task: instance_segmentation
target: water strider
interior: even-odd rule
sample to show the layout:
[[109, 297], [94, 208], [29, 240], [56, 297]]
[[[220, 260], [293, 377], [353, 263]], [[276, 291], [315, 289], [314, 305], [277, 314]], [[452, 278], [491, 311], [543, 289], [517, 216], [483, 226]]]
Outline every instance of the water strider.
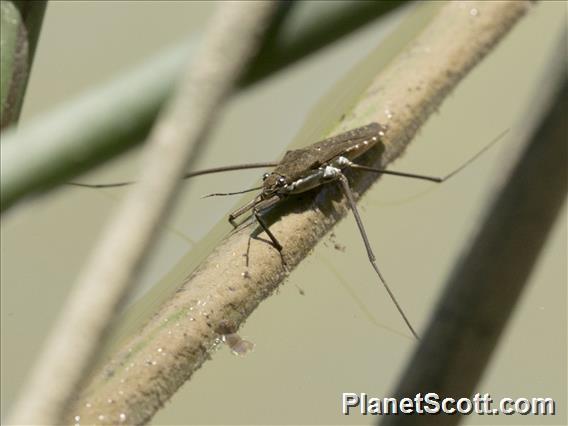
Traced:
[[[412, 334], [418, 339], [418, 336], [380, 271], [359, 213], [348, 180], [343, 171], [349, 169], [358, 170], [381, 174], [386, 174], [441, 183], [453, 176], [468, 165], [500, 139], [504, 132], [496, 138], [478, 153], [448, 175], [440, 177], [374, 168], [352, 162], [380, 142], [385, 133], [385, 128], [378, 123], [374, 122], [317, 142], [305, 148], [287, 151], [280, 162], [255, 163], [213, 168], [187, 173], [183, 178], [189, 178], [201, 175], [245, 169], [275, 167], [272, 172], [263, 174], [263, 186], [238, 192], [209, 194], [210, 196], [239, 194], [256, 190], [260, 190], [259, 194], [246, 204], [229, 214], [228, 220], [235, 227], [237, 218], [250, 211], [262, 229], [268, 236], [277, 250], [281, 252], [283, 248], [260, 214], [287, 197], [299, 194], [329, 183], [338, 182], [351, 208], [364, 243], [370, 263]], [[70, 185], [92, 188], [108, 188], [128, 185], [133, 182], [126, 182], [107, 184], [86, 184], [74, 182]]]

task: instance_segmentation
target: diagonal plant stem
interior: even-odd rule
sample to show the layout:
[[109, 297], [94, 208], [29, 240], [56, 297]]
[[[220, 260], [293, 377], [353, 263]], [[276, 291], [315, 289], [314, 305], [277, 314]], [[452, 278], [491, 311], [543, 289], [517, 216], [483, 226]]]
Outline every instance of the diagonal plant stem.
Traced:
[[35, 50], [41, 27], [46, 6], [46, 0], [41, 0], [30, 2], [25, 2], [9, 0], [3, 0], [1, 4], [1, 34], [0, 73], [1, 77], [0, 90], [0, 128], [3, 129], [17, 123], [20, 113], [34, 57]]
[[372, 0], [360, 0], [356, 2], [348, 1], [338, 1], [322, 3], [315, 2], [302, 4], [297, 4], [295, 8], [277, 30], [273, 32], [261, 49], [255, 61], [254, 66], [247, 71], [240, 83], [243, 88], [276, 72], [280, 69], [291, 65], [323, 47], [332, 43], [342, 37], [396, 8], [407, 2], [399, 0], [384, 2], [379, 2]]
[[137, 185], [130, 192], [98, 245], [92, 258], [82, 273], [55, 327], [47, 341], [46, 348], [14, 410], [12, 424], [55, 424], [60, 422], [70, 400], [85, 379], [121, 303], [127, 295], [167, 213], [171, 206], [187, 165], [191, 165], [217, 115], [258, 46], [276, 8], [276, 2], [230, 2], [220, 4], [218, 12], [212, 21], [194, 67], [188, 68], [149, 136], [143, 172]]
[[[3, 212], [25, 197], [45, 191], [119, 154], [140, 143], [149, 131], [160, 107], [167, 98], [183, 66], [189, 50], [185, 43], [157, 57], [130, 73], [107, 84], [100, 86], [19, 128], [17, 132], [9, 128], [2, 136], [0, 208]], [[362, 1], [356, 2], [338, 0], [332, 3], [322, 2], [309, 3], [279, 2], [278, 30], [273, 30], [268, 44], [252, 62], [240, 80], [239, 88], [244, 89], [357, 29], [388, 11], [399, 3]]]
[[[546, 82], [539, 86], [529, 112], [548, 111], [538, 129], [533, 132], [534, 118], [529, 119], [528, 133], [534, 133], [530, 139], [508, 155], [504, 160], [495, 195], [481, 222], [475, 237], [458, 262], [436, 307], [425, 335], [402, 375], [395, 394], [396, 399], [409, 398], [414, 399], [417, 394], [436, 393], [442, 398], [471, 398], [511, 315], [566, 198], [568, 157], [566, 138], [568, 134], [567, 116], [568, 94], [568, 82], [566, 78], [566, 58], [558, 57]], [[386, 416], [381, 424], [390, 425], [456, 425], [462, 418], [457, 415], [427, 415], [423, 416]], [[559, 50], [566, 44], [562, 39]]]
[[[224, 240], [182, 284], [173, 298], [165, 303], [149, 322], [117, 352], [95, 377], [68, 414], [69, 422], [76, 416], [88, 423], [96, 423], [100, 412], [114, 419], [124, 414], [135, 423], [145, 423], [207, 359], [227, 322], [236, 329], [260, 303], [274, 291], [292, 268], [308, 255], [315, 245], [347, 212], [347, 205], [334, 185], [322, 188], [312, 208], [290, 201], [278, 205], [266, 217], [273, 222], [270, 228], [284, 248], [285, 268], [278, 252], [270, 244], [250, 238], [250, 228], [240, 229]], [[376, 149], [363, 159], [366, 165], [383, 168], [402, 153], [418, 129], [460, 81], [518, 21], [530, 7], [529, 2], [478, 2], [466, 2], [466, 9], [451, 2], [442, 8], [420, 36], [371, 82], [341, 125], [334, 128], [330, 134], [376, 121], [389, 126], [382, 151]], [[350, 181], [357, 198], [377, 179], [373, 176], [354, 173]], [[245, 264], [242, 253], [246, 253], [255, 261]], [[470, 12], [473, 8], [478, 12], [474, 20]]]

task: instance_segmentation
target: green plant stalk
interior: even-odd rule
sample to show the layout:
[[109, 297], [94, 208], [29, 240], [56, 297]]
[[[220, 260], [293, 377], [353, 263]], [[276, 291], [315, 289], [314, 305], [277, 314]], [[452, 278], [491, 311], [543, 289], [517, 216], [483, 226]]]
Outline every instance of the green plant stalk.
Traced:
[[41, 27], [46, 6], [46, 0], [28, 2], [20, 1], [2, 0], [0, 4], [1, 9], [0, 20], [0, 42], [1, 46], [0, 53], [0, 128], [4, 128], [17, 123], [20, 113], [33, 61], [35, 50]]
[[[3, 135], [0, 177], [1, 190], [0, 201], [2, 212], [27, 196], [45, 191], [125, 151], [143, 141], [164, 101], [168, 96], [188, 54], [186, 43], [173, 48], [167, 53], [151, 60], [136, 70], [101, 87], [97, 88], [20, 128], [17, 133], [9, 128]], [[306, 4], [312, 9], [306, 18], [302, 12], [303, 4], [298, 5], [292, 20], [283, 19], [284, 11], [278, 18], [278, 33], [272, 35], [271, 48], [258, 55], [239, 86], [245, 88], [265, 78], [270, 74], [330, 43], [384, 13], [385, 7], [371, 6], [370, 2], [336, 2], [328, 17], [335, 26], [322, 27], [320, 16], [328, 3]], [[327, 34], [317, 37], [317, 42], [309, 41], [316, 34]], [[348, 3], [351, 13], [344, 13]]]

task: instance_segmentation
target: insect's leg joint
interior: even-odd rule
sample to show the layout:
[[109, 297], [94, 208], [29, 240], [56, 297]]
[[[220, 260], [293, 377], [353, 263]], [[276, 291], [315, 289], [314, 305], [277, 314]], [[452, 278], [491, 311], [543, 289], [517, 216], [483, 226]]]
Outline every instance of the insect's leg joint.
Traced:
[[324, 181], [329, 182], [335, 180], [339, 178], [343, 175], [340, 168], [336, 167], [335, 163], [332, 165], [325, 166], [325, 167], [323, 171], [322, 178]]
[[347, 158], [343, 156], [339, 156], [334, 162], [333, 164], [334, 166], [339, 168], [342, 169], [350, 166], [354, 164]]
[[236, 229], [238, 225], [235, 221], [236, 218], [232, 215], [232, 214], [228, 216], [228, 220], [231, 225]]

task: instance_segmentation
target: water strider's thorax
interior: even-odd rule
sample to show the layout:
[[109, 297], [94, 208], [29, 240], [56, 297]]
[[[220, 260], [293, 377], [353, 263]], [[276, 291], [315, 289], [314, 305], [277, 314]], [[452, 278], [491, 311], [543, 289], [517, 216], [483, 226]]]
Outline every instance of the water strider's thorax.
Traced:
[[263, 188], [261, 195], [262, 199], [267, 199], [276, 195], [285, 196], [304, 192], [336, 178], [337, 172], [350, 164], [350, 160], [356, 159], [379, 142], [385, 131], [384, 127], [377, 123], [370, 124], [332, 137], [319, 142], [305, 148], [287, 151], [280, 163], [273, 172], [264, 174]]

